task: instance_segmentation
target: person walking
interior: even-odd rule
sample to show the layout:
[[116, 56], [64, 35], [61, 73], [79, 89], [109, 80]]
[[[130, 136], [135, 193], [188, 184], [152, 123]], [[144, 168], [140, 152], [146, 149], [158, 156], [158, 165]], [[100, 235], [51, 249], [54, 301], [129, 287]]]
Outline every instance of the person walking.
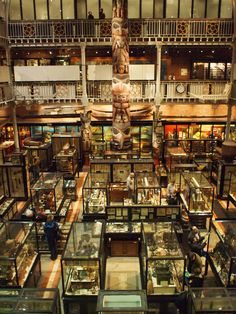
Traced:
[[47, 218], [47, 220], [44, 225], [44, 230], [48, 244], [51, 256], [50, 255], [51, 260], [56, 260], [57, 258], [57, 242], [59, 235], [59, 227], [57, 223], [54, 219], [54, 216], [52, 215], [48, 215]]

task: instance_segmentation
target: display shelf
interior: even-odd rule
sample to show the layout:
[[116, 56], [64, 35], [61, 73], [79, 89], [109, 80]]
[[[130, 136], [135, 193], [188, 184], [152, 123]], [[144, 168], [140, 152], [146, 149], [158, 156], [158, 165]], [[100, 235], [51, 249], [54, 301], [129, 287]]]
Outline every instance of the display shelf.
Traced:
[[235, 231], [236, 223], [235, 221], [225, 220], [216, 220], [211, 222], [211, 228], [208, 246], [208, 251], [210, 258], [211, 266], [219, 282], [222, 286], [229, 287], [236, 287], [236, 270], [235, 266], [236, 262], [236, 235]]

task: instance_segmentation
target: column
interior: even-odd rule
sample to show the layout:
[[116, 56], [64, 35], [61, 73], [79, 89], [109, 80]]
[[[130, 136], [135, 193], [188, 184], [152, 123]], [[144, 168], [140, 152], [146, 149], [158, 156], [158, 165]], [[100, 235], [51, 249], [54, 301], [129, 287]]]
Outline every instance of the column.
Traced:
[[87, 44], [83, 43], [81, 45], [81, 58], [82, 76], [82, 99], [81, 99], [83, 107], [84, 107], [84, 111], [86, 111], [86, 107], [88, 106], [87, 87], [86, 72], [86, 56], [85, 51], [86, 45]]
[[161, 102], [161, 55], [162, 45], [160, 44], [156, 44], [157, 51], [156, 68], [156, 88], [155, 103], [156, 107], [159, 107]]
[[18, 131], [16, 115], [16, 106], [15, 102], [12, 102], [12, 117], [14, 136], [15, 151], [18, 152], [20, 152], [20, 147], [19, 142]]
[[128, 30], [127, 7], [127, 0], [113, 0], [112, 37], [112, 60], [113, 68], [112, 91], [113, 98], [112, 115], [112, 127], [113, 132], [111, 145], [113, 149], [123, 150], [131, 148], [130, 112], [130, 105], [129, 101], [130, 97], [130, 89], [129, 66], [129, 53]]

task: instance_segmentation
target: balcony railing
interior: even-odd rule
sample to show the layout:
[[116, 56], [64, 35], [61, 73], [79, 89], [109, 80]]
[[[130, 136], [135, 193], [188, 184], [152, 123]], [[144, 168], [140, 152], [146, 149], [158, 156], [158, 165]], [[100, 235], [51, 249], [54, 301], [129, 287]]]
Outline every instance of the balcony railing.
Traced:
[[[200, 20], [188, 19], [129, 19], [128, 23], [129, 31], [129, 36], [131, 41], [138, 37], [143, 38], [152, 38], [159, 41], [207, 41], [233, 41], [233, 19], [204, 19]], [[111, 19], [101, 20], [94, 20], [49, 20], [41, 21], [37, 20], [31, 21], [14, 21], [9, 22], [9, 39], [11, 43], [22, 41], [30, 42], [31, 41], [56, 42], [61, 41], [68, 42], [102, 40], [111, 41]]]
[[[29, 83], [15, 83], [15, 93], [19, 99], [21, 98], [27, 101], [48, 102], [80, 102], [82, 95], [82, 83], [80, 82], [57, 82], [43, 83], [39, 82]], [[225, 87], [225, 81], [165, 81], [161, 81], [161, 98], [163, 102], [193, 102], [191, 101], [199, 102], [198, 98], [190, 97], [190, 93], [197, 95], [203, 95], [222, 94]], [[131, 89], [130, 102], [151, 102], [155, 100], [156, 88], [156, 81], [131, 81]], [[105, 81], [87, 81], [87, 92], [89, 101], [95, 102], [112, 103], [112, 87], [111, 82]]]

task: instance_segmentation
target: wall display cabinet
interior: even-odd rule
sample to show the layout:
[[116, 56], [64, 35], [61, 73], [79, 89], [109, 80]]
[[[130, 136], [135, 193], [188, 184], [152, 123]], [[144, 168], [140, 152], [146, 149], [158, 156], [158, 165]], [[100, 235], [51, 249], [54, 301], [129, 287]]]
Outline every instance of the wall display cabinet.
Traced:
[[93, 172], [106, 172], [110, 174], [110, 182], [126, 182], [127, 180], [128, 175], [132, 172], [143, 172], [141, 171], [153, 172], [154, 170], [154, 163], [153, 159], [149, 158], [151, 159], [135, 159], [125, 160], [127, 159], [119, 160], [115, 159], [97, 160], [90, 160], [90, 171]]
[[54, 133], [51, 138], [52, 142], [53, 158], [59, 154], [61, 152], [67, 150], [75, 150], [78, 162], [79, 164], [82, 160], [82, 153], [81, 138], [80, 133], [76, 132], [69, 132], [65, 133]]
[[0, 227], [0, 240], [2, 244], [0, 250], [0, 286], [3, 287], [10, 286], [31, 287], [35, 287], [41, 273], [40, 262], [38, 252], [38, 248], [36, 236], [35, 226], [33, 223], [21, 222], [11, 222], [3, 222]]
[[8, 155], [12, 154], [14, 150], [15, 147], [14, 142], [15, 141], [5, 141], [0, 144], [0, 162], [1, 164], [5, 162], [5, 157]]
[[2, 200], [0, 200], [0, 219], [3, 220], [9, 220], [13, 218], [17, 213], [18, 212], [17, 207], [17, 203], [16, 203], [14, 198], [4, 198], [4, 196]]
[[141, 204], [160, 205], [161, 201], [161, 190], [158, 178], [156, 173], [154, 172], [138, 172], [136, 173], [135, 174], [135, 180], [136, 196], [136, 200], [137, 204]]
[[83, 197], [83, 205], [84, 213], [89, 214], [101, 214], [105, 213], [105, 206], [107, 205], [108, 199], [108, 190], [109, 174], [107, 173], [88, 173], [88, 174], [84, 182], [82, 193]]
[[226, 199], [228, 195], [229, 189], [230, 177], [231, 173], [236, 171], [236, 161], [229, 163], [222, 160], [213, 160], [212, 168], [211, 177], [213, 181], [216, 185], [216, 193], [217, 197], [224, 198]]
[[148, 313], [147, 308], [148, 310], [147, 298], [145, 290], [135, 291], [130, 290], [124, 291], [107, 291], [103, 290], [99, 292], [97, 305], [96, 312], [100, 314], [105, 313], [142, 313]]
[[234, 209], [236, 209], [236, 171], [233, 173], [231, 173], [230, 178], [229, 190], [227, 202], [227, 210]]
[[207, 288], [191, 288], [190, 293], [188, 313], [193, 314], [208, 314], [212, 313], [216, 314], [219, 313], [228, 314], [232, 314], [236, 312], [236, 306], [235, 302], [236, 294], [236, 289], [228, 289], [219, 287], [215, 288], [211, 287]]
[[40, 165], [39, 166], [41, 171], [48, 171], [50, 168], [52, 164], [52, 147], [51, 143], [42, 143], [42, 144], [38, 146], [34, 146], [25, 144], [23, 148], [27, 150], [29, 160], [29, 164], [31, 165], [34, 157], [38, 157], [40, 161]]
[[69, 176], [65, 175], [63, 178], [63, 188], [64, 194], [66, 197], [71, 199], [72, 201], [76, 201], [77, 199], [77, 183], [75, 178], [73, 177], [75, 176]]
[[42, 289], [30, 289], [24, 288], [22, 289], [2, 289], [0, 296], [0, 310], [1, 314], [9, 313], [16, 314], [24, 313], [41, 314], [61, 314], [60, 300], [59, 291], [58, 289], [52, 289], [48, 288]]
[[103, 287], [104, 277], [104, 256], [101, 250], [103, 247], [103, 224], [100, 222], [74, 222], [71, 228], [66, 246], [61, 261], [63, 292], [63, 299], [66, 313], [70, 313], [70, 307], [73, 306], [73, 302], [76, 302], [96, 303], [99, 290]]
[[216, 220], [211, 222], [211, 228], [208, 246], [208, 251], [210, 258], [211, 266], [218, 279], [220, 284], [226, 287], [236, 287], [236, 231], [236, 222], [228, 220]]
[[31, 202], [34, 203], [35, 207], [37, 211], [42, 211], [46, 214], [57, 214], [62, 204], [64, 196], [63, 193], [63, 179], [61, 175], [57, 173], [42, 173], [40, 177], [35, 184], [31, 187]]
[[173, 295], [179, 293], [183, 290], [184, 283], [183, 283], [185, 264], [185, 259], [178, 242], [175, 232], [173, 223], [167, 222], [160, 222], [156, 223], [143, 223], [143, 228], [142, 259], [142, 265], [144, 277], [144, 282], [147, 289], [147, 295]]
[[136, 221], [140, 221], [167, 220], [169, 219], [174, 220], [179, 219], [180, 213], [180, 207], [177, 205], [169, 206], [171, 205], [163, 206], [133, 205], [119, 206], [113, 205], [115, 206], [106, 206], [106, 220], [109, 221], [131, 221], [129, 222]]

